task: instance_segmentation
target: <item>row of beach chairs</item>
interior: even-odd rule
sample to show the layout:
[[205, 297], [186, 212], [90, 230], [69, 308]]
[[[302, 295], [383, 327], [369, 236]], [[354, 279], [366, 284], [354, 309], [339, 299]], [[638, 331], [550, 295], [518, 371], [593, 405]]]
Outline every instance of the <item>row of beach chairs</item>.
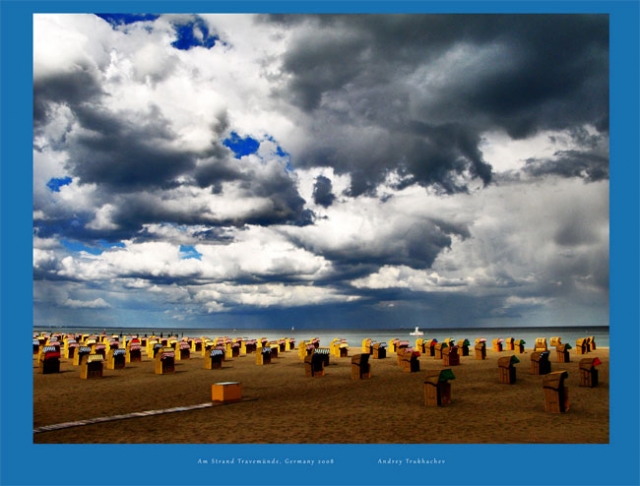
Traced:
[[[225, 359], [239, 356], [241, 352], [248, 354], [255, 351], [257, 365], [269, 364], [272, 358], [277, 358], [279, 351], [293, 349], [295, 343], [292, 339], [286, 338], [270, 343], [265, 337], [258, 340], [221, 338], [213, 340], [184, 338], [179, 341], [174, 338], [168, 338], [160, 342], [153, 336], [145, 340], [135, 337], [124, 337], [125, 349], [121, 349], [115, 335], [110, 338], [108, 347], [104, 344], [107, 339], [97, 340], [91, 336], [83, 336], [83, 346], [69, 336], [64, 339], [65, 350], [74, 349], [72, 353], [67, 352], [65, 357], [73, 357], [73, 363], [77, 366], [89, 364], [82, 359], [88, 355], [99, 355], [106, 364], [108, 369], [121, 369], [127, 363], [141, 360], [141, 353], [144, 345], [148, 355], [153, 356], [156, 362], [156, 374], [172, 373], [177, 360], [188, 359], [192, 349], [199, 350], [205, 359], [204, 368], [209, 369], [221, 368]], [[443, 366], [455, 366], [460, 364], [460, 356], [468, 356], [470, 344], [467, 339], [456, 341], [449, 337], [440, 344], [435, 340], [416, 339], [416, 349], [409, 346], [409, 341], [391, 340], [391, 350], [396, 352], [399, 366], [404, 372], [416, 372], [420, 370], [420, 353], [443, 360]], [[344, 339], [335, 338], [328, 347], [321, 347], [318, 338], [299, 344], [299, 355], [305, 362], [305, 371], [310, 376], [322, 376], [331, 356], [348, 357], [348, 345]], [[34, 340], [34, 350], [37, 341], [40, 352], [40, 369], [43, 374], [59, 372], [60, 342], [54, 339], [40, 337]], [[535, 344], [534, 352], [531, 357], [532, 374], [546, 374], [550, 372], [549, 354], [545, 338], [538, 338]], [[362, 343], [363, 354], [358, 356], [358, 361], [362, 361], [362, 355], [376, 359], [386, 358], [387, 343], [375, 343], [366, 338]], [[568, 350], [572, 347], [561, 343], [560, 337], [553, 337], [550, 343], [556, 346], [557, 362], [569, 362]], [[504, 341], [507, 348], [524, 345], [524, 341], [508, 338], [493, 340], [493, 350], [502, 350], [501, 346]], [[476, 359], [486, 359], [486, 340], [478, 337], [474, 347]], [[592, 337], [584, 339], [594, 350], [595, 342]], [[91, 362], [99, 362], [99, 357], [91, 356]], [[163, 346], [162, 342], [172, 345]]]

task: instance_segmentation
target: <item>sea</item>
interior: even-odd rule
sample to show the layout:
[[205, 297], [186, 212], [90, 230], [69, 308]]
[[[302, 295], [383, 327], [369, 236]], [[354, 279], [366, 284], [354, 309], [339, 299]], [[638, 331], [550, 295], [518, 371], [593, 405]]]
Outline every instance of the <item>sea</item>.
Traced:
[[583, 327], [540, 327], [532, 328], [522, 327], [500, 328], [461, 328], [435, 329], [419, 328], [423, 335], [411, 335], [415, 328], [375, 329], [321, 329], [315, 330], [290, 328], [286, 329], [254, 329], [170, 328], [120, 327], [102, 328], [90, 327], [34, 327], [34, 333], [88, 334], [105, 333], [109, 335], [169, 336], [196, 338], [206, 337], [213, 339], [217, 337], [244, 338], [254, 339], [263, 338], [273, 341], [284, 338], [293, 338], [298, 343], [318, 338], [321, 346], [328, 346], [335, 337], [346, 341], [350, 347], [361, 347], [363, 339], [370, 339], [374, 342], [389, 342], [394, 339], [409, 341], [410, 345], [414, 345], [416, 339], [435, 339], [439, 342], [452, 337], [455, 341], [467, 339], [473, 344], [476, 338], [485, 338], [489, 344], [495, 338], [512, 338], [525, 341], [525, 348], [532, 346], [537, 338], [546, 338], [549, 343], [550, 337], [561, 337], [562, 342], [574, 346], [577, 339], [593, 336], [597, 347], [609, 347], [609, 326]]

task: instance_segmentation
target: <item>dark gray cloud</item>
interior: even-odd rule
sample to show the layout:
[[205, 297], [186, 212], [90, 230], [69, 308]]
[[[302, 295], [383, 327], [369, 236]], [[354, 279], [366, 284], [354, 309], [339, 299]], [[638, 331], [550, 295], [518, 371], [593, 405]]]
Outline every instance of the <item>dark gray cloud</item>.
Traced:
[[573, 150], [557, 152], [555, 159], [528, 159], [524, 168], [524, 172], [537, 177], [545, 175], [557, 175], [563, 177], [578, 177], [583, 178], [587, 181], [597, 181], [609, 178], [609, 159], [605, 156], [593, 153], [586, 153]]
[[172, 132], [169, 121], [165, 119], [157, 107], [151, 105], [146, 113], [126, 113], [114, 114], [106, 112], [98, 106], [84, 104], [75, 110], [78, 121], [84, 130], [74, 136], [70, 143], [69, 149], [70, 157], [68, 167], [71, 175], [78, 178], [80, 183], [94, 183], [103, 185], [111, 191], [122, 192], [134, 191], [150, 187], [168, 188], [176, 185], [176, 178], [195, 168], [195, 154], [183, 149], [174, 148], [171, 144], [177, 138]]
[[[457, 224], [434, 218], [428, 218], [409, 225], [398, 225], [398, 230], [391, 236], [386, 235], [373, 241], [368, 237], [357, 245], [346, 245], [333, 248], [311, 240], [304, 240], [295, 236], [291, 236], [291, 241], [309, 251], [320, 254], [333, 263], [337, 272], [329, 277], [333, 280], [341, 280], [358, 278], [374, 272], [384, 265], [404, 265], [416, 269], [427, 269], [431, 267], [435, 259], [443, 250], [451, 247], [454, 235], [464, 239], [470, 236], [469, 229], [463, 224]], [[394, 223], [389, 221], [390, 226]]]
[[333, 194], [332, 183], [330, 179], [321, 175], [316, 178], [314, 185], [313, 194], [314, 202], [326, 208], [330, 206], [335, 200], [335, 194]]
[[74, 71], [57, 73], [35, 78], [33, 90], [34, 97], [33, 106], [34, 127], [38, 129], [48, 121], [51, 108], [58, 103], [67, 105], [71, 107], [79, 107], [84, 103], [104, 94], [95, 72], [89, 69], [78, 66]]
[[[545, 129], [569, 129], [588, 123], [603, 131], [608, 131], [608, 17], [604, 15], [341, 15], [299, 16], [262, 18], [293, 30], [292, 48], [285, 54], [283, 68], [291, 80], [280, 95], [313, 116], [310, 129], [316, 136], [305, 148], [296, 163], [303, 165], [331, 165], [340, 173], [350, 173], [353, 178], [351, 193], [355, 195], [372, 192], [388, 170], [405, 170], [408, 182], [441, 186], [448, 192], [466, 190], [465, 182], [455, 182], [464, 171], [488, 184], [492, 180], [491, 170], [478, 148], [481, 131], [500, 128], [515, 138], [525, 137]], [[358, 136], [375, 129], [393, 136], [372, 139], [364, 151]], [[339, 136], [344, 130], [354, 135], [351, 139]]]

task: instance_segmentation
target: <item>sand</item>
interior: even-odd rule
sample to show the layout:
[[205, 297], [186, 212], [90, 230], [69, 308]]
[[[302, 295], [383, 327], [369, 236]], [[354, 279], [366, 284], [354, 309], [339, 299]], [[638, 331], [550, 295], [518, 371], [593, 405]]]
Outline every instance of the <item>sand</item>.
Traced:
[[[569, 363], [557, 363], [555, 348], [550, 351], [551, 371], [568, 371], [565, 385], [569, 387], [570, 409], [565, 413], [546, 412], [542, 376], [531, 374], [531, 349], [517, 355], [516, 384], [499, 383], [497, 360], [515, 352], [487, 350], [487, 360], [475, 360], [473, 346], [469, 357], [460, 357], [460, 365], [451, 367], [456, 379], [450, 381], [452, 403], [444, 408], [425, 406], [424, 382], [427, 371], [445, 369], [441, 360], [421, 355], [419, 372], [407, 373], [400, 369], [394, 352], [380, 360], [370, 359], [372, 378], [361, 380], [351, 380], [351, 357], [362, 350], [352, 347], [347, 358], [331, 357], [323, 377], [308, 378], [297, 350], [281, 353], [269, 365], [256, 366], [254, 353], [224, 361], [222, 369], [206, 370], [201, 353], [192, 353], [189, 360], [176, 361], [175, 373], [163, 375], [154, 374], [154, 361], [143, 353], [143, 362], [127, 364], [123, 370], [108, 370], [105, 365], [102, 378], [84, 380], [71, 360], [61, 359], [60, 374], [40, 374], [36, 355], [33, 360], [33, 392], [34, 428], [73, 421], [213, 402], [210, 385], [220, 382], [241, 382], [243, 401], [201, 409], [126, 419], [33, 434], [33, 443], [156, 443], [323, 444], [398, 444], [609, 443], [609, 350], [600, 348], [585, 355], [576, 355], [572, 349]], [[579, 359], [596, 357], [603, 363], [598, 366], [598, 387], [579, 387]]]

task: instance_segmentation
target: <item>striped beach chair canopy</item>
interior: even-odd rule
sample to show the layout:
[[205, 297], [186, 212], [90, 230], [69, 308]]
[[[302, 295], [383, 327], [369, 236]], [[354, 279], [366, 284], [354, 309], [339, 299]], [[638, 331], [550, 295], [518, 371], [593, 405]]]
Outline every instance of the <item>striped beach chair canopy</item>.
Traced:
[[221, 350], [217, 349], [213, 349], [210, 353], [210, 357], [220, 357], [224, 356], [225, 353]]
[[123, 356], [126, 354], [126, 350], [124, 349], [117, 349], [113, 351], [113, 355], [114, 357], [119, 356]]

